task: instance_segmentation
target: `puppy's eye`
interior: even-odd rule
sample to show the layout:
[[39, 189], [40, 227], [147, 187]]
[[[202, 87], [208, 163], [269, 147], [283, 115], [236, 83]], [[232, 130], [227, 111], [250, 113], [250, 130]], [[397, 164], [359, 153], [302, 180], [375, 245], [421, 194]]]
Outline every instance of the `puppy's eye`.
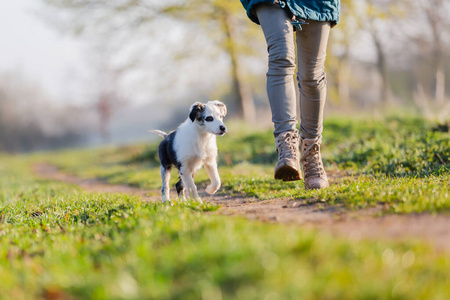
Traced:
[[215, 119], [211, 116], [209, 116], [204, 119], [206, 120], [204, 121], [211, 122]]

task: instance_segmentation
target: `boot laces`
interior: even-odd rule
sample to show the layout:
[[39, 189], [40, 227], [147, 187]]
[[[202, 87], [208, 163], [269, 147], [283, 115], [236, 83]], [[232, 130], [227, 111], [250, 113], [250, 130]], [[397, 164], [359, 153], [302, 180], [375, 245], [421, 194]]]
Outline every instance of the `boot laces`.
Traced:
[[304, 164], [305, 177], [320, 176], [324, 174], [324, 170], [320, 155], [320, 146], [317, 140], [313, 142], [303, 151], [301, 160]]
[[285, 159], [283, 158], [293, 159], [297, 160], [298, 158], [297, 154], [298, 152], [296, 148], [296, 144], [297, 137], [293, 134], [288, 133], [285, 137], [279, 144], [277, 148], [277, 151], [279, 155], [279, 159]]

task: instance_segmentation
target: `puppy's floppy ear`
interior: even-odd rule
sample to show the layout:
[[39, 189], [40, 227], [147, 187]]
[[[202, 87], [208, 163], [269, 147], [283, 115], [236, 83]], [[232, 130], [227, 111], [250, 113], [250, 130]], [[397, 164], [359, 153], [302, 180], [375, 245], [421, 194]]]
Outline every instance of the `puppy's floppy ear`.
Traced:
[[206, 104], [214, 105], [219, 108], [220, 112], [222, 116], [226, 116], [227, 112], [227, 110], [226, 106], [223, 102], [216, 100], [212, 100], [214, 101], [208, 101], [208, 103]]
[[198, 115], [198, 114], [204, 110], [204, 104], [200, 103], [201, 102], [196, 102], [191, 106], [190, 111], [189, 118], [190, 118], [192, 122], [194, 122]]

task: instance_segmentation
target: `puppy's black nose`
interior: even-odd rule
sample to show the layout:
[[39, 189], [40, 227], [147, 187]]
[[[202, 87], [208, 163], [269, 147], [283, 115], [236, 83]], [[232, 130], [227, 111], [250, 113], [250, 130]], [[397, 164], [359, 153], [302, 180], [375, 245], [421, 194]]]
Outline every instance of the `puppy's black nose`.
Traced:
[[220, 131], [225, 132], [226, 132], [226, 127], [225, 126], [221, 126], [219, 127]]

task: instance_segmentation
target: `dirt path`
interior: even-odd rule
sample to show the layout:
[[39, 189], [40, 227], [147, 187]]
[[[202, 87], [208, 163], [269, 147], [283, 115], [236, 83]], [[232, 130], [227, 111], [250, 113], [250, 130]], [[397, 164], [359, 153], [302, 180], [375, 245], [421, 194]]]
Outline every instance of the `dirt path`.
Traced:
[[[255, 199], [217, 195], [212, 197], [203, 195], [202, 200], [217, 204], [221, 207], [215, 213], [234, 216], [242, 216], [246, 218], [272, 223], [284, 223], [300, 225], [305, 227], [328, 231], [339, 236], [352, 239], [417, 240], [426, 242], [434, 246], [438, 249], [450, 253], [450, 215], [413, 214], [407, 215], [391, 215], [374, 217], [380, 211], [379, 207], [363, 211], [349, 212], [339, 207], [326, 205], [326, 203], [308, 203], [304, 201], [298, 201], [278, 199], [263, 201], [253, 201]], [[33, 170], [36, 175], [42, 178], [64, 182], [76, 185], [87, 191], [107, 193], [122, 193], [140, 196], [144, 201], [160, 201], [159, 191], [150, 191], [124, 185], [112, 185], [98, 179], [84, 179], [68, 174], [60, 172], [56, 167], [46, 164], [34, 165]]]

